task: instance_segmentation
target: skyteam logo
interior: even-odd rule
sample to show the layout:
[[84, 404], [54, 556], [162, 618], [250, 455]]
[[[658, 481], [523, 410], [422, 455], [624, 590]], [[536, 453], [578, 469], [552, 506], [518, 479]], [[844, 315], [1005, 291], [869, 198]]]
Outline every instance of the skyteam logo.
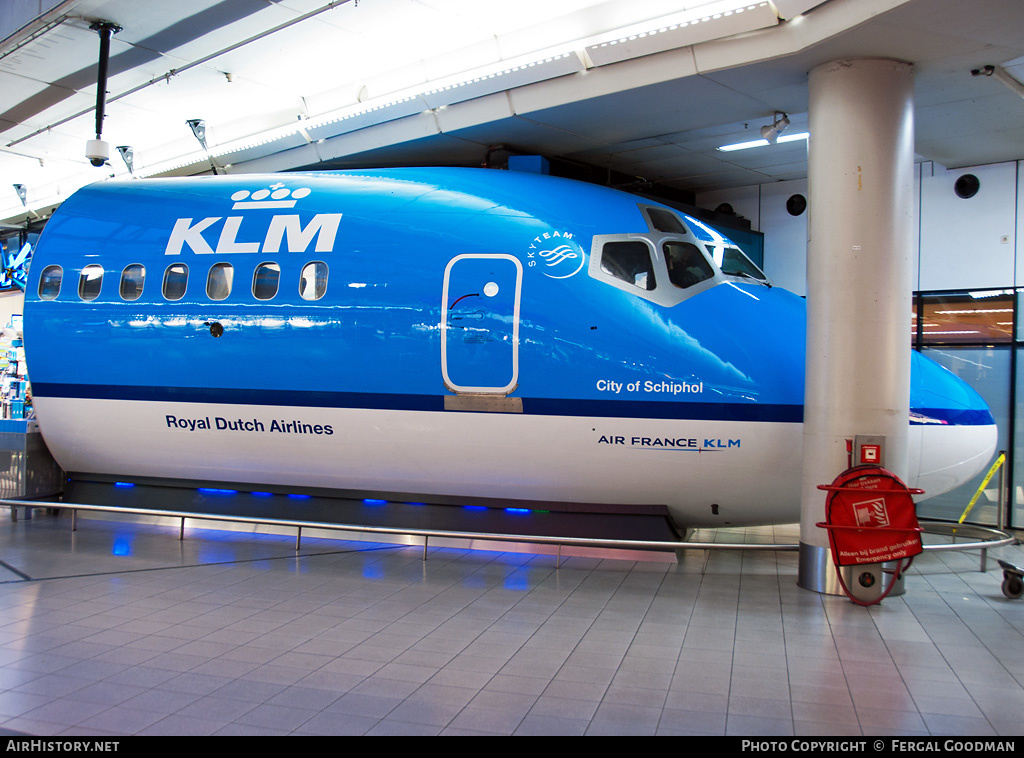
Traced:
[[293, 208], [297, 200], [307, 197], [312, 193], [310, 188], [287, 189], [283, 183], [279, 182], [266, 189], [260, 189], [251, 193], [247, 190], [241, 190], [232, 194], [230, 198], [234, 201], [233, 210], [248, 209]]
[[544, 275], [554, 279], [565, 279], [571, 277], [580, 271], [585, 263], [585, 255], [580, 247], [573, 239], [573, 234], [568, 232], [555, 231], [543, 233], [534, 238], [527, 252], [527, 266], [539, 269]]
[[[204, 218], [197, 221], [193, 218], [178, 218], [171, 231], [165, 250], [165, 255], [182, 255], [188, 247], [194, 254], [279, 253], [283, 247], [288, 252], [305, 253], [315, 241], [313, 250], [318, 253], [332, 252], [342, 213], [320, 213], [304, 218], [297, 214], [274, 214], [268, 218], [266, 213]], [[298, 202], [313, 193], [309, 187], [290, 189], [281, 181], [266, 187], [253, 191], [242, 189], [230, 194], [231, 210], [240, 211], [294, 208]]]

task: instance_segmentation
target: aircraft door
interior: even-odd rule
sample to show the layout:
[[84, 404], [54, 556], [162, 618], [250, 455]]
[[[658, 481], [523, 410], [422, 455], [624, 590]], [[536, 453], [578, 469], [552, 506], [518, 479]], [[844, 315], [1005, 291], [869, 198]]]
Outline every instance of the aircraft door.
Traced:
[[443, 379], [448, 388], [457, 393], [507, 394], [516, 388], [518, 379], [519, 315], [522, 278], [522, 265], [517, 258], [504, 254], [467, 254], [454, 257], [446, 266], [442, 297], [441, 332], [441, 359]]

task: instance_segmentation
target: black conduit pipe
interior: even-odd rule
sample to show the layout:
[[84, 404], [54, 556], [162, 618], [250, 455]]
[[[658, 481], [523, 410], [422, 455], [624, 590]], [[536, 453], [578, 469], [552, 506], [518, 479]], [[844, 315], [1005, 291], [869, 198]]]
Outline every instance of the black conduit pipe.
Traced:
[[89, 28], [93, 31], [97, 31], [100, 37], [100, 47], [98, 69], [96, 104], [96, 139], [101, 140], [103, 122], [105, 115], [105, 107], [110, 47], [110, 40], [112, 35], [122, 30], [119, 25], [104, 21], [98, 21], [91, 24]]

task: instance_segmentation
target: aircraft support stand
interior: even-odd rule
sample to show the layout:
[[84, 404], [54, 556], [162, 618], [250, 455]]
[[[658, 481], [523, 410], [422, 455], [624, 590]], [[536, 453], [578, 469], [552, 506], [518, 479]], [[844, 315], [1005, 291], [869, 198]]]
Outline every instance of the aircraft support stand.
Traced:
[[829, 550], [827, 532], [814, 524], [824, 520], [825, 498], [817, 485], [829, 482], [848, 467], [847, 441], [860, 434], [885, 436], [887, 468], [905, 480], [907, 474], [910, 362], [909, 318], [911, 313], [913, 226], [913, 67], [906, 62], [884, 59], [834, 61], [814, 68], [809, 74], [809, 140], [808, 311], [806, 377], [804, 421], [799, 586], [821, 593], [842, 594]]

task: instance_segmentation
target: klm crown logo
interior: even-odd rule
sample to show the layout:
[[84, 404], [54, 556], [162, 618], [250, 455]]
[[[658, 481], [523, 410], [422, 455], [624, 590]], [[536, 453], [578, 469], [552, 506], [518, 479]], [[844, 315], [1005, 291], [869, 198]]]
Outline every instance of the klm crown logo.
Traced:
[[242, 190], [237, 191], [230, 196], [234, 203], [232, 210], [249, 209], [280, 209], [293, 208], [298, 200], [306, 197], [312, 193], [310, 188], [289, 189], [279, 182], [267, 188], [254, 191]]
[[[305, 219], [298, 214], [262, 214], [210, 216], [198, 220], [194, 217], [176, 218], [165, 249], [165, 255], [182, 255], [187, 249], [196, 254], [277, 253], [282, 251], [304, 253], [312, 246], [316, 253], [327, 253], [333, 251], [342, 213], [317, 213]], [[261, 209], [293, 209], [298, 201], [310, 195], [312, 191], [308, 186], [289, 190], [282, 181], [254, 191], [240, 189], [229, 195], [233, 203], [232, 210]]]

